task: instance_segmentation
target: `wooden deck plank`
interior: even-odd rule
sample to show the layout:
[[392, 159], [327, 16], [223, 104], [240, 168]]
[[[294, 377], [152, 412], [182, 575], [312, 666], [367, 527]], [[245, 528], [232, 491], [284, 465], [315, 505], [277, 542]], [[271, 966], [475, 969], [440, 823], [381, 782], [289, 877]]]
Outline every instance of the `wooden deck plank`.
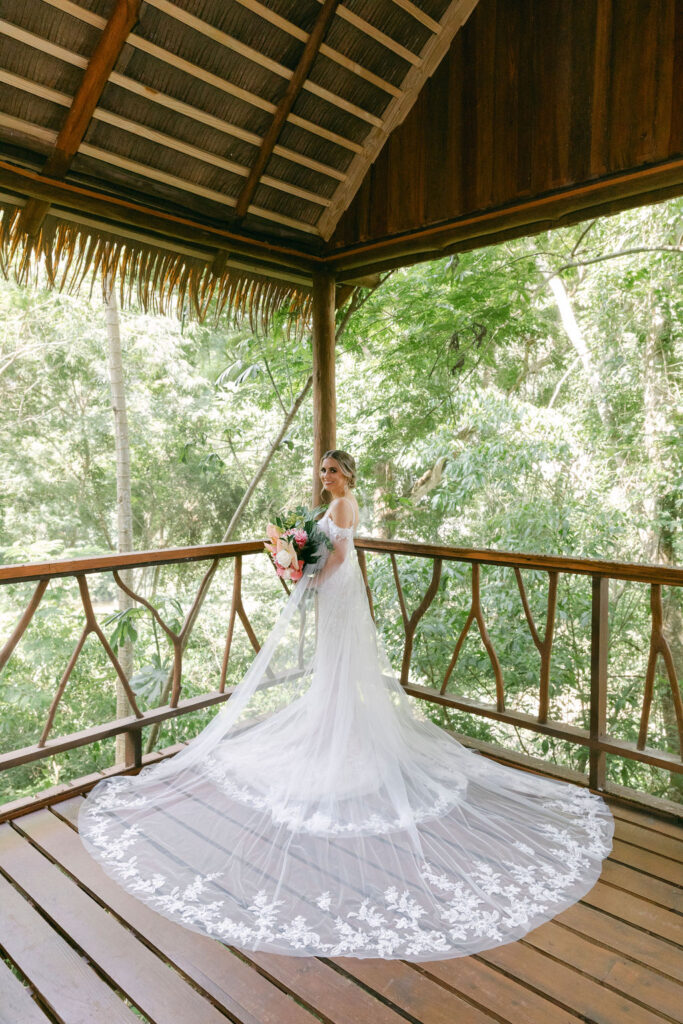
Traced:
[[[85, 890], [123, 920], [151, 946], [236, 1019], [248, 1024], [312, 1024], [312, 1017], [291, 998], [265, 980], [262, 976], [221, 943], [170, 921], [128, 893], [104, 872], [83, 846], [75, 830], [58, 816], [45, 811], [22, 819], [19, 824], [32, 841], [72, 875]], [[57, 809], [75, 819], [82, 798], [77, 798], [66, 806], [61, 803]]]
[[498, 947], [479, 955], [484, 961], [511, 975], [537, 992], [560, 1003], [565, 1009], [591, 1021], [598, 1021], [603, 1024], [662, 1024], [660, 1017], [653, 1012], [608, 989], [579, 972], [547, 956], [525, 943]]
[[61, 932], [69, 937], [130, 1000], [140, 1011], [156, 1024], [202, 1020], [202, 1024], [225, 1024], [225, 1018], [216, 1008], [172, 971], [113, 917], [102, 909], [70, 879], [9, 825], [0, 826], [0, 866], [50, 918]]
[[13, 973], [4, 961], [0, 960], [0, 1024], [49, 1024], [49, 1020], [34, 1001], [29, 991]]
[[683, 890], [679, 887], [669, 884], [626, 865], [608, 859], [604, 862], [600, 880], [604, 882], [645, 898], [667, 909], [683, 913]]
[[614, 950], [630, 959], [654, 968], [665, 975], [683, 983], [683, 958], [677, 946], [650, 934], [637, 927], [615, 918], [592, 907], [579, 903], [562, 912], [554, 921], [570, 930], [589, 937], [593, 942]]
[[404, 1024], [405, 1018], [363, 989], [322, 961], [312, 957], [292, 957], [250, 951], [244, 954], [269, 978], [289, 991], [295, 993], [328, 1023], [347, 1024], [350, 1020], [355, 1024]]
[[610, 802], [610, 808], [617, 823], [621, 821], [637, 824], [643, 829], [671, 837], [680, 842], [683, 836], [683, 824], [653, 814], [644, 809], [636, 809], [617, 802]]
[[683, 829], [677, 837], [663, 834], [633, 822], [628, 822], [615, 818], [615, 835], [617, 839], [671, 859], [680, 863], [683, 862]]
[[349, 977], [358, 981], [422, 1024], [491, 1024], [491, 1016], [467, 1002], [460, 996], [427, 977], [412, 970], [409, 964], [399, 961], [388, 962], [383, 960], [342, 957], [329, 961], [344, 971]]
[[[676, 1018], [683, 1004], [683, 989], [680, 984], [664, 977], [655, 970], [638, 964], [613, 951], [606, 950], [586, 937], [580, 936], [552, 921], [525, 936], [524, 943], [560, 962], [568, 968], [573, 968], [616, 993], [642, 1004], [657, 1012]], [[550, 962], [547, 967], [548, 973], [555, 973], [555, 965]], [[625, 1012], [624, 1020], [638, 1019]], [[616, 1005], [617, 1012], [621, 1013], [621, 998]], [[583, 979], [577, 979], [577, 983], [583, 986]]]
[[411, 964], [411, 968], [438, 982], [477, 1005], [485, 1013], [489, 1013], [493, 1020], [508, 1024], [577, 1024], [576, 1016], [534, 992], [515, 978], [510, 978], [473, 956], [455, 959], [416, 964]]
[[627, 922], [670, 942], [683, 946], [683, 922], [680, 916], [665, 910], [642, 898], [599, 882], [583, 899], [583, 903], [603, 911], [619, 919]]
[[29, 981], [44, 1003], [60, 1020], [75, 1024], [91, 1024], [95, 1021], [105, 1021], [109, 1024], [138, 1024], [138, 1020], [109, 986], [103, 982], [82, 957], [60, 936], [4, 877], [0, 876], [0, 933], [4, 950]]
[[610, 857], [615, 861], [628, 865], [673, 885], [683, 886], [683, 864], [672, 859], [620, 840], [614, 840], [613, 847]]

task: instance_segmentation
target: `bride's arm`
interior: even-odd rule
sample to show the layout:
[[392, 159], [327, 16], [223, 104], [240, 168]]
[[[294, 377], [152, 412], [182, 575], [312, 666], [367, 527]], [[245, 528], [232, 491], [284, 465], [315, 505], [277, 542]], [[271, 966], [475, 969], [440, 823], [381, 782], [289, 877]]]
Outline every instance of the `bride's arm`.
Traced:
[[[318, 586], [336, 572], [346, 557], [351, 540], [347, 535], [336, 538], [330, 538], [333, 544], [333, 548], [329, 554], [322, 569], [315, 575], [315, 581]], [[351, 502], [345, 498], [335, 498], [329, 508], [329, 514], [333, 523], [340, 528], [349, 529], [353, 525], [355, 514]]]

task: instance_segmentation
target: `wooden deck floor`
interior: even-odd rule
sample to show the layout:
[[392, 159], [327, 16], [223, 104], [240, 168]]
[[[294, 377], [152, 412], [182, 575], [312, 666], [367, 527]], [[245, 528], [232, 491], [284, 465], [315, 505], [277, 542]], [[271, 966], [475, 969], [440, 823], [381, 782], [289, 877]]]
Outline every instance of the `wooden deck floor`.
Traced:
[[113, 883], [84, 851], [74, 826], [81, 796], [23, 815], [0, 829], [0, 1024], [132, 1024], [141, 1019], [160, 1024], [224, 1024], [228, 1020], [250, 1024], [401, 1024], [406, 1021], [431, 1024], [575, 1024], [578, 1020], [614, 1024], [658, 1024], [683, 1020], [683, 828], [613, 803], [616, 825], [615, 846], [597, 885], [583, 900], [520, 941], [473, 957], [413, 965], [398, 961], [298, 958], [240, 952], [186, 930], [155, 913]]

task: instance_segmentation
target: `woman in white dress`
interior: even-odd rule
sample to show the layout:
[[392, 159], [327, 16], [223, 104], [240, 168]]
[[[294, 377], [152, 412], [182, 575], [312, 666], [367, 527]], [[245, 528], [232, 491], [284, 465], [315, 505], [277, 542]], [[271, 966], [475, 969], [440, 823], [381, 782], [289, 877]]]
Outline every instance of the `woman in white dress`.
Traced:
[[137, 775], [102, 780], [80, 810], [79, 829], [87, 849], [121, 885], [167, 917], [242, 949], [297, 955], [375, 957], [425, 961], [466, 955], [515, 940], [576, 902], [592, 887], [611, 848], [614, 821], [603, 799], [586, 789], [499, 765], [460, 744], [410, 704], [378, 641], [354, 547], [359, 508], [353, 494], [355, 463], [346, 452], [328, 451], [321, 462], [322, 482], [333, 500], [319, 524], [334, 546], [321, 570], [308, 565], [267, 640], [229, 701], [203, 732], [178, 755]]

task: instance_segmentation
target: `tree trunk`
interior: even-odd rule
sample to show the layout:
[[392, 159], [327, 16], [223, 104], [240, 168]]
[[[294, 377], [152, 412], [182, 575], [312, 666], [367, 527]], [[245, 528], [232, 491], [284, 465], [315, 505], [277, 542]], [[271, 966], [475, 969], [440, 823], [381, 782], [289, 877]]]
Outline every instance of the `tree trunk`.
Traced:
[[[117, 503], [117, 548], [120, 553], [132, 551], [133, 547], [130, 458], [130, 450], [118, 309], [114, 287], [109, 286], [105, 307], [108, 351], [108, 366], [111, 400], [113, 413], [116, 461]], [[132, 711], [120, 681], [116, 679], [116, 718], [127, 717]], [[119, 659], [126, 677], [130, 679], [133, 669], [133, 646], [128, 639], [119, 652]], [[116, 737], [116, 764], [126, 763], [131, 759], [128, 755], [128, 742], [124, 734]], [[122, 591], [118, 589], [117, 601], [119, 610], [128, 610], [135, 603]], [[120, 575], [126, 585], [132, 586], [132, 570], [123, 570]]]
[[570, 297], [560, 276], [554, 275], [539, 256], [536, 261], [539, 269], [546, 279], [555, 301], [565, 333], [575, 350], [580, 361], [588, 384], [604, 428], [609, 429], [609, 412], [605, 399], [600, 376], [596, 368], [582, 332], [574, 313]]
[[394, 475], [394, 467], [391, 460], [383, 460], [375, 465], [375, 474], [376, 484], [373, 496], [374, 502], [374, 518], [375, 522], [374, 531], [377, 536], [382, 539], [390, 539], [395, 535], [396, 521], [396, 511], [393, 505]]

